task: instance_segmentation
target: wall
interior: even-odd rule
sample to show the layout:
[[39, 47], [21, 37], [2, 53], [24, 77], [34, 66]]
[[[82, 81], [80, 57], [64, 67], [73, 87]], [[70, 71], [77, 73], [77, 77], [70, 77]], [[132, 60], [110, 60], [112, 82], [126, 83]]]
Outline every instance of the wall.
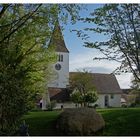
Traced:
[[[55, 75], [53, 80], [52, 78], [52, 80], [48, 85], [48, 87], [64, 88], [66, 88], [67, 85], [69, 85], [69, 53], [59, 52], [56, 53], [61, 55], [63, 55], [63, 62], [58, 62], [54, 64], [52, 65]], [[56, 64], [59, 63], [61, 65], [61, 69], [60, 70], [56, 70], [55, 68], [55, 64]]]
[[56, 107], [53, 109], [61, 109], [61, 105], [63, 105], [63, 108], [76, 108], [75, 103], [71, 102], [66, 102], [64, 103], [56, 103]]
[[121, 94], [113, 94], [114, 98], [112, 100], [111, 97], [112, 94], [99, 94], [99, 96], [97, 97], [99, 97], [95, 104], [98, 104], [100, 106], [98, 107], [104, 108], [105, 106], [105, 96], [108, 95], [109, 99], [109, 106], [112, 107], [120, 107], [121, 105]]
[[121, 94], [114, 94], [114, 98], [112, 100], [109, 95], [109, 106], [116, 107], [121, 107]]
[[[109, 106], [112, 107], [121, 107], [121, 101], [120, 103], [121, 99], [121, 94], [114, 94], [114, 98], [112, 100], [111, 98], [111, 94], [99, 94], [99, 96], [97, 97], [99, 97], [97, 101], [93, 104], [92, 105], [98, 104], [99, 106], [97, 107], [104, 108], [105, 108], [105, 107], [104, 103], [105, 105], [104, 100], [105, 96], [108, 95], [109, 97]], [[75, 108], [76, 107], [74, 103], [70, 102], [67, 102], [63, 103], [57, 103], [55, 109], [60, 109], [61, 107], [62, 104], [64, 108]]]

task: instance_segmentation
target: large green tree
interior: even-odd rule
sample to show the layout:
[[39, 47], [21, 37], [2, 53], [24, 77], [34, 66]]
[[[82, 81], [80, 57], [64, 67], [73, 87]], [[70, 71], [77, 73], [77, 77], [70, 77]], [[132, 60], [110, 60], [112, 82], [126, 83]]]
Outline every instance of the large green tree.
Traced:
[[[105, 59], [113, 61], [114, 60], [121, 63], [120, 67], [116, 69], [116, 72], [122, 71], [125, 72], [132, 72], [138, 81], [140, 81], [140, 76], [139, 78], [140, 72], [140, 5], [138, 4], [105, 4], [101, 6], [100, 7], [100, 8], [95, 9], [93, 13], [91, 13], [90, 17], [80, 19], [87, 23], [91, 23], [92, 26], [86, 28], [85, 31], [91, 31], [92, 33], [96, 33], [96, 34], [100, 39], [94, 41], [94, 42], [89, 39], [88, 41], [85, 41], [85, 46], [87, 47], [94, 48], [99, 51], [105, 56], [101, 57], [93, 58], [98, 60]], [[81, 31], [76, 32], [81, 36], [86, 38], [87, 40], [87, 36], [89, 37], [86, 32], [83, 36]], [[103, 38], [105, 37], [106, 39]]]
[[91, 73], [90, 73], [86, 71], [84, 69], [82, 73], [82, 71], [79, 71], [75, 73], [71, 73], [70, 78], [70, 85], [73, 91], [71, 95], [71, 97], [72, 101], [76, 103], [81, 104], [81, 106], [85, 106], [83, 107], [89, 106], [90, 103], [95, 103], [98, 98], [96, 89], [94, 85], [93, 84], [93, 78], [94, 78]]
[[56, 58], [55, 54], [53, 49], [48, 49], [47, 46], [51, 36], [54, 23], [58, 17], [58, 14], [60, 14], [59, 18], [66, 20], [67, 15], [71, 15], [73, 21], [75, 22], [76, 17], [79, 6], [73, 5], [55, 5], [50, 4], [46, 5], [40, 4], [1, 4], [0, 7], [0, 60], [0, 113], [0, 135], [13, 135], [16, 129], [17, 122], [21, 117], [27, 110], [29, 103], [34, 95], [38, 93], [47, 93], [47, 83], [50, 76], [52, 72], [49, 67], [51, 63], [55, 62]]

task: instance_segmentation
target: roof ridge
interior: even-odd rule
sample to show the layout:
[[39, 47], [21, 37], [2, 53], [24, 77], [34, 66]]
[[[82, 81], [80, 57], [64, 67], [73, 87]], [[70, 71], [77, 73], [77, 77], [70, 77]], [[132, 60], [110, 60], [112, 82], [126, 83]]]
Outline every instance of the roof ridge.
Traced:
[[[105, 75], [116, 75], [112, 73], [100, 73], [88, 72], [90, 74], [98, 74], [102, 75], [100, 74]], [[71, 73], [85, 73], [83, 72], [68, 72]]]

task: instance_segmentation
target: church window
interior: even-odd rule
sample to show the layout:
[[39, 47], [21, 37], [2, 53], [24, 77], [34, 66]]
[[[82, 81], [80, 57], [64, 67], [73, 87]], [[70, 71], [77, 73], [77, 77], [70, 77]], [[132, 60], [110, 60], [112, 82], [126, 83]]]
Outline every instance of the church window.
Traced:
[[60, 53], [58, 56], [58, 60], [60, 63], [61, 60]]
[[61, 62], [63, 62], [63, 55], [59, 56], [61, 57]]
[[112, 100], [114, 97], [113, 93], [110, 97], [111, 97]]
[[60, 55], [59, 53], [58, 60], [59, 62], [63, 62], [63, 55]]

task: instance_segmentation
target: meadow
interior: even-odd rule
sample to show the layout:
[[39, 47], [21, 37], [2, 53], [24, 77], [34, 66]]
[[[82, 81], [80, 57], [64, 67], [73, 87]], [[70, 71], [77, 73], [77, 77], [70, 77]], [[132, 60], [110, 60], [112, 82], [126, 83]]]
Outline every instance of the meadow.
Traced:
[[[102, 115], [104, 119], [106, 124], [104, 129], [101, 134], [100, 132], [98, 135], [99, 136], [140, 136], [140, 108], [110, 108], [106, 109], [97, 109], [97, 112], [101, 114]], [[57, 134], [56, 125], [56, 120], [59, 115], [62, 112], [60, 111], [37, 111], [35, 112], [30, 112], [26, 115], [23, 118], [29, 126], [29, 135], [32, 136], [59, 136], [59, 134]]]

